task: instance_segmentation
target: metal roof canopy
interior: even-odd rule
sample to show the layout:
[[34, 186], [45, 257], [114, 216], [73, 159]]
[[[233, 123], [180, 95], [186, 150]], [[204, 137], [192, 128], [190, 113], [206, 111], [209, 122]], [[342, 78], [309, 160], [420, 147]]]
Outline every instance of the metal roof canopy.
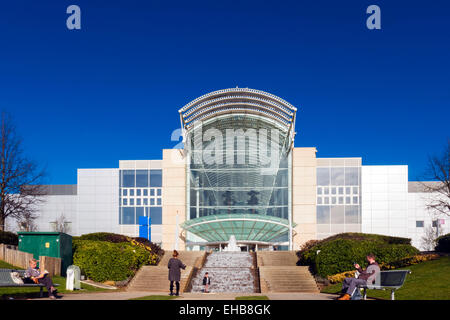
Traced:
[[209, 242], [226, 242], [230, 239], [231, 235], [235, 235], [236, 241], [261, 242], [268, 242], [289, 231], [289, 220], [272, 216], [253, 214], [223, 214], [221, 215], [212, 215], [188, 220], [180, 225], [183, 229], [192, 233]]
[[179, 109], [180, 119], [184, 137], [196, 121], [208, 119], [219, 115], [228, 114], [256, 114], [279, 123], [287, 131], [293, 143], [295, 132], [295, 122], [297, 109], [293, 105], [282, 99], [272, 94], [259, 90], [247, 88], [231, 88], [214, 91], [204, 95], [192, 101]]

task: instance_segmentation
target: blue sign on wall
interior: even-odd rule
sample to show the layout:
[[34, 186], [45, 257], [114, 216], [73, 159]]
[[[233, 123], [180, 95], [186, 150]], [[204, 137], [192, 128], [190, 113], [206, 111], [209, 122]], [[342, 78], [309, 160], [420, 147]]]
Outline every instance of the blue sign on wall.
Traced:
[[141, 216], [139, 218], [139, 237], [145, 238], [151, 241], [151, 217]]

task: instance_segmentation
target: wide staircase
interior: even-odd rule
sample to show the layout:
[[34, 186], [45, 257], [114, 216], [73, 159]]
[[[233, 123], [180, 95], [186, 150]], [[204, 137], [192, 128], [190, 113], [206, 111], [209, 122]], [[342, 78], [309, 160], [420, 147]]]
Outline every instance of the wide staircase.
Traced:
[[309, 271], [308, 267], [300, 266], [295, 266], [298, 259], [294, 251], [257, 251], [257, 264], [259, 272], [260, 284], [261, 293], [303, 292], [312, 293], [318, 293], [319, 290], [314, 278]]
[[[172, 256], [172, 252], [167, 250], [157, 266], [143, 266], [136, 274], [127, 287], [128, 292], [129, 291], [167, 292], [169, 291], [168, 270], [167, 265], [169, 260]], [[204, 251], [179, 251], [179, 258], [186, 266], [186, 270], [181, 270], [180, 293], [184, 292], [188, 286], [193, 274], [193, 272], [196, 268], [200, 268], [203, 265], [206, 254]]]

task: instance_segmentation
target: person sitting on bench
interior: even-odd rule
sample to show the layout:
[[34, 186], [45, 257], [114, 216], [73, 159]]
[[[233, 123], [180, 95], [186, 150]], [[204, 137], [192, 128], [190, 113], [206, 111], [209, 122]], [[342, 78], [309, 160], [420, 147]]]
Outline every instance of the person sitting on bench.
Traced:
[[51, 277], [49, 276], [47, 272], [41, 272], [37, 266], [37, 260], [35, 259], [30, 259], [29, 263], [29, 267], [25, 272], [25, 282], [32, 283], [41, 284], [45, 285], [48, 291], [49, 297], [50, 299], [54, 299], [58, 297], [56, 293], [56, 290], [53, 284]]
[[365, 270], [362, 270], [359, 264], [355, 263], [354, 265], [356, 269], [360, 274], [359, 274], [358, 278], [345, 278], [343, 282], [342, 291], [343, 295], [337, 299], [339, 300], [350, 300], [351, 297], [355, 289], [359, 286], [365, 286], [368, 284], [374, 284], [377, 275], [380, 271], [380, 268], [378, 264], [375, 260], [375, 256], [372, 254], [367, 254], [366, 258], [369, 264]]

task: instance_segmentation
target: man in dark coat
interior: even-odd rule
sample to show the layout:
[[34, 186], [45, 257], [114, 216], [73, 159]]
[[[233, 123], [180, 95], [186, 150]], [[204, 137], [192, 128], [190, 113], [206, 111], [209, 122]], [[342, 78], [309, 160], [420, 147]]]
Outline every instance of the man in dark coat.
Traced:
[[175, 281], [176, 285], [176, 296], [179, 296], [180, 283], [181, 273], [180, 269], [185, 269], [186, 267], [178, 258], [178, 253], [175, 249], [173, 252], [173, 258], [170, 259], [168, 263], [169, 274], [170, 288], [170, 295], [173, 296], [173, 284]]

